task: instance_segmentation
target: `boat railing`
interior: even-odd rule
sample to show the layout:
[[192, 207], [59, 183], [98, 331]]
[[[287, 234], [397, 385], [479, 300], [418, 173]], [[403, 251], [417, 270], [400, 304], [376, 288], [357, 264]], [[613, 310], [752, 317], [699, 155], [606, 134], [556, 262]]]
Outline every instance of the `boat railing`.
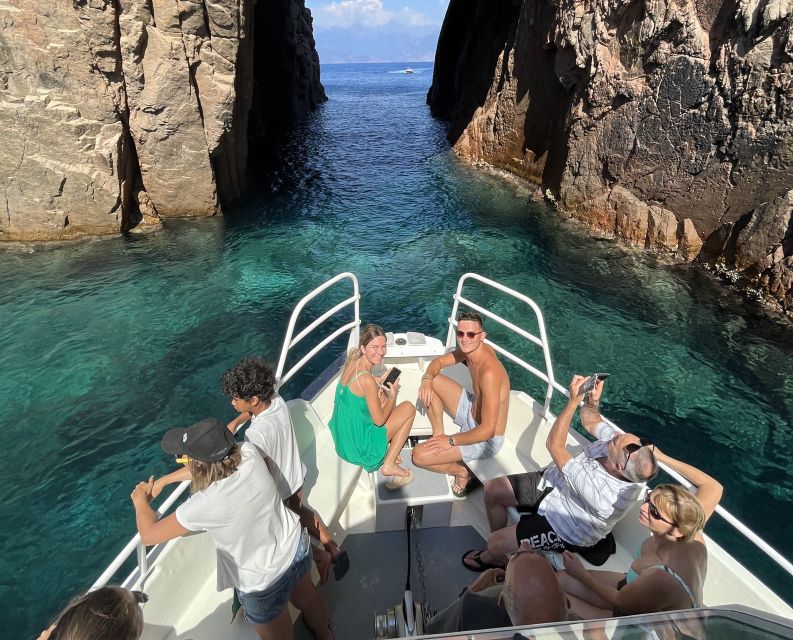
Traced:
[[[544, 320], [539, 306], [528, 297], [499, 283], [474, 273], [466, 273], [460, 278], [454, 298], [452, 313], [448, 320], [449, 326], [446, 343], [447, 349], [454, 348], [456, 341], [457, 313], [461, 304], [500, 324], [507, 329], [528, 340], [542, 349], [545, 368], [544, 372], [488, 338], [484, 341], [501, 355], [526, 370], [546, 384], [546, 391], [543, 409], [546, 417], [552, 416], [550, 406], [554, 391], [558, 391], [569, 399], [569, 390], [557, 382], [554, 377]], [[467, 281], [476, 281], [510, 296], [526, 304], [534, 313], [537, 321], [539, 336], [535, 336], [530, 332], [503, 318], [463, 295], [463, 288]], [[716, 511], [730, 526], [751, 542], [791, 576], [793, 576], [793, 564], [747, 526], [722, 506], [717, 506]], [[691, 488], [695, 486], [680, 474], [663, 464], [659, 464], [664, 471], [684, 486]], [[619, 426], [604, 417], [604, 421], [619, 432], [625, 432]]]
[[[543, 355], [545, 371], [541, 370], [489, 339], [484, 339], [493, 349], [509, 360], [528, 371], [546, 384], [544, 411], [546, 417], [550, 416], [550, 405], [554, 389], [567, 394], [566, 389], [555, 381], [543, 315], [538, 305], [532, 300], [523, 294], [494, 281], [474, 273], [463, 274], [458, 283], [457, 289], [453, 297], [454, 301], [446, 341], [447, 350], [452, 348], [457, 344], [455, 335], [459, 305], [463, 304], [467, 307], [494, 321], [541, 348]], [[463, 288], [467, 281], [476, 281], [510, 296], [526, 304], [533, 312], [537, 321], [539, 337], [485, 308], [481, 305], [463, 296]]]
[[[153, 546], [148, 552], [138, 533], [133, 537], [93, 584], [88, 591], [92, 591], [106, 585], [130, 557], [133, 553], [137, 553], [137, 569], [123, 583], [126, 587], [131, 582], [131, 578], [136, 574], [142, 577], [149, 571], [149, 558], [158, 553], [165, 543]], [[183, 481], [176, 487], [156, 511], [158, 517], [164, 515], [174, 504], [189, 486], [190, 481]]]
[[[346, 331], [358, 332], [360, 324], [360, 310], [359, 305], [360, 297], [358, 280], [353, 273], [344, 272], [330, 279], [302, 298], [293, 311], [290, 319], [276, 370], [276, 387], [279, 388], [295, 375], [309, 360], [328, 344]], [[353, 304], [353, 320], [337, 329], [318, 344], [284, 374], [288, 352], [320, 325], [341, 310]], [[345, 280], [351, 281], [353, 293], [351, 297], [345, 299], [327, 311], [308, 325], [296, 335], [294, 335], [296, 325], [301, 312], [309, 302], [333, 286]]]

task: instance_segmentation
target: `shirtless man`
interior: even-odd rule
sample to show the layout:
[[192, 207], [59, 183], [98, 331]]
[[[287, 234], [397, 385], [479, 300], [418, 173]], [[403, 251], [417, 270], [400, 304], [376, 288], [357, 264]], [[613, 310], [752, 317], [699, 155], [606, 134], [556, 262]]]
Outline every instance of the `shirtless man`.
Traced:
[[[457, 334], [458, 348], [433, 360], [422, 377], [418, 398], [425, 404], [434, 436], [413, 448], [412, 460], [415, 465], [437, 472], [453, 475], [455, 479], [452, 489], [455, 496], [462, 497], [466, 494], [470, 479], [470, 473], [464, 462], [491, 457], [497, 454], [503, 444], [508, 414], [510, 386], [508, 375], [492, 347], [483, 343], [486, 337], [481, 316], [471, 311], [458, 315]], [[472, 381], [473, 395], [449, 377], [441, 374], [441, 369], [461, 362], [468, 365]], [[454, 421], [460, 428], [460, 433], [450, 436], [445, 435], [443, 428], [443, 410], [454, 416]]]

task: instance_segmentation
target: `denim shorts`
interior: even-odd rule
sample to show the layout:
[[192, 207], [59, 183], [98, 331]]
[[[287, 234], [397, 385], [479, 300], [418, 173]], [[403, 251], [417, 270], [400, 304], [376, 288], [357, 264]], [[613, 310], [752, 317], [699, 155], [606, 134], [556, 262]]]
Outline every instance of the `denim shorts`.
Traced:
[[[496, 455], [502, 447], [505, 438], [502, 434], [501, 436], [495, 436], [485, 441], [467, 445], [460, 445], [462, 457], [464, 462], [480, 459], [492, 457]], [[473, 395], [463, 388], [454, 420], [454, 423], [461, 427], [460, 433], [464, 433], [478, 426], [475, 421], [472, 415]]]
[[310, 542], [307, 530], [303, 528], [297, 550], [292, 564], [276, 582], [265, 590], [245, 593], [238, 590], [238, 596], [247, 621], [252, 624], [266, 624], [271, 622], [279, 616], [289, 600], [292, 591], [299, 580], [309, 571], [311, 563]]

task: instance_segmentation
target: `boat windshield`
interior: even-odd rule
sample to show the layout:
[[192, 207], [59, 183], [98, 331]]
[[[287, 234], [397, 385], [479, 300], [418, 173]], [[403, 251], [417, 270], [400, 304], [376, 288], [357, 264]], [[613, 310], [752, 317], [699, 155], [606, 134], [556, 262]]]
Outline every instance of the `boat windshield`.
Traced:
[[781, 640], [790, 638], [793, 627], [791, 621], [737, 605], [729, 608], [716, 607], [696, 610], [667, 612], [619, 618], [548, 625], [537, 625], [529, 627], [477, 632], [458, 633], [432, 636], [449, 640], [518, 640], [532, 638], [539, 640], [549, 640], [553, 639], [572, 640], [583, 637], [600, 637], [612, 640], [704, 640], [709, 637], [721, 640]]

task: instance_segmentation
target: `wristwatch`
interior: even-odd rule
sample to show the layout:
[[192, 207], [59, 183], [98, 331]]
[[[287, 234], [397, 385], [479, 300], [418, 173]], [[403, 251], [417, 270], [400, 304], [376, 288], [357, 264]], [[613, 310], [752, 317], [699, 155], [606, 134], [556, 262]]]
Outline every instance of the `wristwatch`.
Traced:
[[450, 446], [454, 447], [455, 445], [454, 436], [449, 436], [448, 441], [450, 445]]

